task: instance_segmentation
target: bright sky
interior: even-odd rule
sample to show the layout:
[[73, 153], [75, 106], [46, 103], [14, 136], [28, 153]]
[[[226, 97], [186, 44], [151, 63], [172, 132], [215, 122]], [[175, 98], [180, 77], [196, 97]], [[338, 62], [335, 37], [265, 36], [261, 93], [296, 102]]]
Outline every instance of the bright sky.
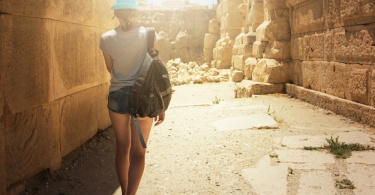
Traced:
[[[189, 0], [189, 2], [198, 4], [207, 5], [210, 7], [211, 7], [218, 2], [216, 1], [218, 0]], [[148, 0], [148, 2], [149, 2], [153, 5], [157, 6], [161, 4], [161, 2], [165, 1], [163, 0]]]

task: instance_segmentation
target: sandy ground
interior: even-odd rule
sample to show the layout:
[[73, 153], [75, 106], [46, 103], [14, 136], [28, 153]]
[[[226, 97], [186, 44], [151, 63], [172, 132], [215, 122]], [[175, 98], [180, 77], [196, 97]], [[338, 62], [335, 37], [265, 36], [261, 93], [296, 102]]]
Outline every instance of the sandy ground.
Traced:
[[[359, 132], [370, 136], [374, 135], [375, 130], [323, 109], [311, 105], [283, 94], [261, 95], [243, 99], [234, 99], [234, 91], [235, 85], [232, 81], [214, 84], [176, 86], [170, 108], [166, 114], [166, 121], [161, 125], [153, 129], [149, 139], [145, 172], [137, 194], [302, 194], [301, 185], [304, 173], [300, 171], [298, 176], [286, 175], [281, 177], [289, 177], [274, 182], [270, 176], [269, 181], [281, 185], [287, 191], [279, 193], [278, 189], [260, 189], [256, 181], [251, 180], [253, 176], [261, 178], [265, 176], [266, 172], [259, 171], [251, 172], [263, 159], [276, 151], [280, 153], [280, 160], [275, 163], [283, 161], [279, 148], [292, 143], [280, 144], [280, 139], [296, 136], [327, 136], [347, 132]], [[109, 128], [99, 133], [86, 144], [65, 158], [61, 169], [53, 172], [46, 171], [31, 179], [27, 182], [24, 194], [119, 194], [119, 188], [114, 165], [114, 144], [113, 130]], [[218, 121], [231, 117], [241, 117], [259, 113], [266, 114], [274, 119], [279, 127], [275, 129], [267, 128], [243, 129], [229, 128], [239, 124], [231, 124], [221, 128], [215, 125]], [[354, 194], [354, 190], [340, 190], [333, 187], [332, 194]], [[331, 170], [328, 166], [335, 166], [342, 161], [325, 166], [328, 174]]]

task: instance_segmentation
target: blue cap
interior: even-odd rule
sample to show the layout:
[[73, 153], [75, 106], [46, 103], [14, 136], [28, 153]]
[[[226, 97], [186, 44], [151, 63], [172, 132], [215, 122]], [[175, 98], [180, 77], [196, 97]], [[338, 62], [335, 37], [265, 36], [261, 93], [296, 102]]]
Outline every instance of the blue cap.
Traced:
[[137, 5], [136, 0], [115, 0], [115, 4], [110, 8], [114, 10], [121, 9], [137, 9]]

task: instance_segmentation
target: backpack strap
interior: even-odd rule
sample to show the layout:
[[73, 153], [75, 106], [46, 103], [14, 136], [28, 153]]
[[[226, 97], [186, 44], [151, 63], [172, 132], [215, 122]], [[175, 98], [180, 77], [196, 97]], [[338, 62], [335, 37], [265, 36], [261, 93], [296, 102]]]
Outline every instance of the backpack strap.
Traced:
[[136, 117], [132, 117], [132, 118], [137, 130], [138, 136], [140, 140], [141, 144], [143, 148], [147, 148], [145, 141], [143, 137], [142, 130], [141, 132], [140, 126]]
[[155, 29], [153, 28], [148, 28], [146, 29], [147, 33], [147, 40], [148, 38], [147, 47], [147, 51], [149, 51], [149, 50], [154, 48], [155, 33]]

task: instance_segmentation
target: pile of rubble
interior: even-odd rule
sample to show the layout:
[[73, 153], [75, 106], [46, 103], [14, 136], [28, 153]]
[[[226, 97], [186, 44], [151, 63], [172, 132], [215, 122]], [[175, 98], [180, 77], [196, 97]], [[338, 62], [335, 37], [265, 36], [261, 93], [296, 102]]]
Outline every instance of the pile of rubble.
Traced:
[[165, 65], [169, 73], [171, 82], [173, 86], [188, 84], [199, 84], [209, 82], [214, 82], [229, 81], [230, 77], [230, 69], [219, 70], [215, 68], [210, 68], [210, 66], [205, 63], [201, 65], [195, 62], [191, 62], [187, 63], [182, 62], [180, 58], [178, 58], [173, 60], [169, 60]]

